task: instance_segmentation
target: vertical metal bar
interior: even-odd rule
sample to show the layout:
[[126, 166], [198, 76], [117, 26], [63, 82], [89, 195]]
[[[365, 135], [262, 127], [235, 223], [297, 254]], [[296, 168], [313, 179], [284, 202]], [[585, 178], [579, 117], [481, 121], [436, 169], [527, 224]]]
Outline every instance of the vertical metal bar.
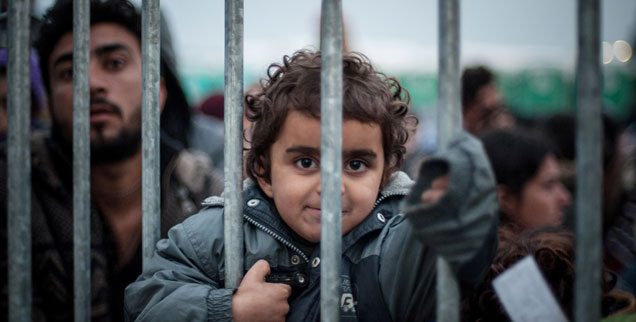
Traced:
[[[460, 131], [462, 124], [460, 96], [459, 47], [460, 42], [459, 27], [459, 0], [439, 0], [439, 48], [438, 107], [437, 111], [438, 129], [437, 135], [438, 149], [445, 149], [454, 136]], [[459, 286], [449, 265], [441, 256], [437, 261], [437, 321], [459, 321]]]
[[601, 156], [602, 140], [601, 105], [600, 38], [599, 34], [600, 18], [599, 0], [578, 0], [578, 44], [577, 81], [577, 134], [576, 138], [577, 160], [576, 205], [576, 244], [575, 315], [576, 321], [599, 321], [601, 317], [601, 292], [600, 288], [602, 256], [601, 243], [601, 199], [602, 173]]
[[225, 52], [224, 129], [225, 140], [224, 151], [224, 183], [225, 209], [224, 221], [225, 263], [225, 284], [227, 288], [236, 288], [240, 283], [243, 270], [243, 238], [242, 227], [243, 221], [242, 190], [242, 176], [243, 172], [242, 159], [243, 137], [243, 41], [243, 0], [225, 0]]
[[339, 321], [340, 314], [339, 303], [341, 290], [340, 271], [342, 249], [341, 244], [342, 231], [341, 222], [341, 186], [342, 164], [342, 121], [343, 83], [342, 44], [343, 40], [342, 29], [342, 5], [341, 0], [322, 0], [321, 41], [321, 154], [321, 187], [322, 191], [321, 200], [321, 279], [320, 283], [321, 295], [321, 321]]
[[9, 317], [9, 321], [31, 321], [32, 296], [31, 223], [31, 152], [29, 140], [30, 130], [30, 109], [23, 107], [31, 105], [30, 92], [30, 53], [29, 48], [30, 12], [30, 0], [14, 0], [9, 2], [8, 15], [8, 30], [9, 34], [7, 82], [8, 86], [8, 219], [8, 251]]
[[89, 66], [90, 55], [89, 51], [90, 17], [90, 2], [86, 0], [75, 0], [73, 4], [73, 122], [73, 185], [74, 247], [74, 318], [76, 322], [86, 321], [90, 320], [91, 295], [90, 245], [90, 154], [89, 104], [90, 97], [89, 88]]
[[143, 265], [145, 268], [154, 252], [156, 243], [160, 237], [161, 188], [160, 183], [160, 102], [159, 98], [160, 80], [160, 0], [142, 0], [142, 84], [143, 88], [142, 97], [142, 194], [142, 203], [143, 217], [142, 232], [143, 236], [142, 247]]
[[450, 140], [459, 132], [462, 127], [460, 81], [459, 61], [460, 57], [459, 12], [459, 0], [439, 0], [439, 50], [438, 103], [437, 117], [438, 121], [438, 129], [437, 140], [439, 148], [444, 149]]

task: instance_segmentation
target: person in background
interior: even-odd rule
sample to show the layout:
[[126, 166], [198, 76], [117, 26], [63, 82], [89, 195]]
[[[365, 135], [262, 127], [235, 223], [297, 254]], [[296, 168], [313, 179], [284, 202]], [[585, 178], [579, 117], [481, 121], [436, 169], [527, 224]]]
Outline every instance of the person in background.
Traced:
[[[129, 1], [114, 0], [110, 1], [94, 0], [90, 3], [91, 10], [89, 80], [90, 138], [91, 264], [91, 321], [123, 321], [123, 289], [141, 273], [142, 197], [141, 107], [142, 91], [141, 16]], [[44, 16], [36, 46], [41, 59], [44, 84], [47, 91], [52, 122], [50, 134], [31, 137], [32, 182], [33, 316], [33, 321], [73, 321], [73, 166], [72, 162], [73, 104], [73, 0], [56, 1]], [[209, 157], [187, 149], [187, 133], [184, 129], [189, 121], [188, 106], [183, 104], [184, 96], [177, 89], [178, 81], [168, 63], [164, 50], [168, 44], [162, 41], [160, 94], [161, 124], [160, 155], [161, 191], [161, 236], [166, 236], [168, 229], [197, 211], [205, 197], [221, 193], [223, 182], [212, 174]], [[6, 146], [0, 149], [0, 177], [4, 183], [0, 186], [0, 243], [2, 277], [7, 275], [7, 175]], [[7, 282], [4, 278], [1, 289], [0, 320], [7, 318]]]
[[[46, 112], [46, 96], [39, 65], [39, 60], [37, 54], [32, 50], [30, 54], [30, 68], [31, 112], [31, 131], [48, 131], [48, 118]], [[6, 141], [8, 128], [8, 105], [7, 98], [8, 90], [7, 79], [8, 77], [7, 73], [8, 51], [6, 48], [0, 48], [0, 142]]]
[[223, 170], [224, 164], [224, 97], [222, 93], [214, 93], [208, 97], [200, 104], [196, 107], [193, 114], [192, 125], [189, 135], [189, 140], [193, 147], [208, 154], [212, 160], [215, 169]]
[[[574, 283], [575, 273], [574, 250], [574, 235], [570, 231], [557, 227], [532, 228], [520, 234], [509, 227], [501, 227], [499, 231], [499, 246], [495, 257], [487, 275], [476, 288], [475, 292], [462, 301], [462, 320], [468, 322], [505, 321], [510, 321], [492, 285], [492, 281], [500, 274], [528, 255], [532, 255], [555, 298], [568, 319], [573, 320], [574, 312]], [[628, 315], [632, 318], [624, 321], [633, 321], [636, 301], [632, 295], [614, 288], [615, 278], [609, 271], [603, 269], [601, 290], [602, 294], [602, 317]], [[535, 310], [542, 310], [536, 306]]]
[[495, 82], [495, 78], [491, 70], [484, 66], [476, 66], [464, 69], [461, 78], [461, 95], [462, 111], [464, 128], [469, 132], [475, 135], [479, 135], [488, 130], [504, 128], [513, 128], [515, 125], [515, 119], [511, 113], [504, 107], [503, 102], [502, 95]]
[[566, 207], [571, 204], [571, 195], [561, 182], [561, 175], [556, 156], [556, 151], [550, 148], [549, 142], [543, 140], [537, 133], [528, 131], [519, 128], [512, 130], [495, 130], [485, 133], [481, 138], [485, 149], [492, 166], [498, 186], [498, 197], [500, 208], [500, 219], [502, 225], [510, 225], [519, 231], [544, 226], [560, 226], [563, 222]]
[[[215, 168], [223, 169], [224, 165], [224, 97], [223, 93], [212, 93], [197, 106], [193, 119], [193, 127], [190, 133], [190, 138], [193, 146], [205, 152], [212, 158]], [[244, 161], [245, 159], [245, 154], [249, 148], [251, 140], [251, 122], [246, 116], [246, 104], [245, 100], [247, 96], [256, 94], [260, 89], [260, 84], [256, 83], [246, 88], [244, 92], [243, 125], [243, 141]], [[247, 179], [247, 173], [244, 167], [243, 178]]]
[[[635, 156], [633, 148], [626, 148], [629, 140], [628, 128], [624, 128], [621, 124], [604, 113], [602, 119], [603, 132], [602, 147], [602, 165], [603, 169], [602, 196], [604, 253], [605, 264], [618, 274], [617, 287], [636, 295], [636, 243], [633, 228], [636, 221], [636, 186], [634, 182]], [[554, 142], [561, 152], [559, 162], [562, 172], [566, 174], [569, 189], [574, 193], [576, 178], [576, 120], [574, 115], [568, 114], [556, 114], [540, 121], [538, 127]], [[574, 216], [570, 215], [567, 222], [567, 226], [574, 227]]]

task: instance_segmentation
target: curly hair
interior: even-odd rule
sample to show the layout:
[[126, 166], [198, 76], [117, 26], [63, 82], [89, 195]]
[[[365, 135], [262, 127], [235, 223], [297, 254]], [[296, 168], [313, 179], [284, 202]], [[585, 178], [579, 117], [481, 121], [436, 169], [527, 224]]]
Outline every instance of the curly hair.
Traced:
[[[250, 144], [246, 158], [246, 169], [249, 176], [254, 180], [260, 177], [266, 180], [270, 180], [270, 148], [277, 138], [281, 127], [290, 111], [298, 111], [319, 119], [320, 115], [320, 93], [321, 53], [307, 50], [299, 50], [291, 56], [284, 56], [281, 64], [274, 63], [269, 66], [266, 79], [261, 80], [261, 91], [246, 96], [246, 118], [253, 123]], [[396, 79], [375, 70], [367, 57], [359, 53], [344, 53], [343, 58], [343, 119], [351, 119], [366, 123], [375, 123], [381, 127], [383, 146], [386, 163], [385, 174], [390, 173], [400, 168], [406, 151], [405, 144], [411, 130], [417, 123], [417, 118], [408, 113], [409, 95]]]
[[[573, 313], [574, 297], [573, 293], [575, 272], [574, 253], [574, 234], [562, 228], [549, 227], [530, 230], [520, 235], [516, 234], [517, 230], [505, 225], [499, 228], [499, 247], [486, 277], [480, 282], [471, 296], [464, 300], [463, 307], [464, 321], [510, 321], [503, 308], [492, 286], [492, 281], [500, 274], [527, 255], [533, 255], [536, 262], [554, 295], [566, 315], [571, 319]], [[609, 272], [603, 270], [602, 290], [603, 294], [608, 293], [614, 285]]]

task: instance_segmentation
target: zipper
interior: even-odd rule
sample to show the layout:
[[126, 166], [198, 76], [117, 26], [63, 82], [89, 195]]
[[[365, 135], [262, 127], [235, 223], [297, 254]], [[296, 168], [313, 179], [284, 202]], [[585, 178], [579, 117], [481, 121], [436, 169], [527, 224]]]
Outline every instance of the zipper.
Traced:
[[261, 224], [257, 222], [253, 219], [248, 217], [247, 215], [243, 215], [243, 218], [258, 228], [262, 230], [280, 242], [287, 247], [293, 250], [305, 260], [305, 262], [309, 262], [309, 258], [297, 247], [273, 231]]
[[390, 197], [397, 196], [406, 196], [406, 193], [404, 192], [392, 192], [380, 196], [376, 201], [373, 207], [372, 211], [383, 201]]

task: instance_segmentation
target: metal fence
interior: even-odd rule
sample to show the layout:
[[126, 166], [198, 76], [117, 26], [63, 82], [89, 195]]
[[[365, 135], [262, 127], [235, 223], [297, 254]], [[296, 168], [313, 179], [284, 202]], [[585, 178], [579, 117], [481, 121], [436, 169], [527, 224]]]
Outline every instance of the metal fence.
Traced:
[[[601, 216], [601, 153], [600, 148], [601, 128], [599, 12], [599, 0], [578, 0], [579, 46], [578, 73], [577, 163], [578, 183], [576, 200], [577, 226], [576, 252], [587, 256], [576, 256], [576, 321], [596, 321], [600, 319]], [[29, 34], [30, 0], [11, 0], [8, 9], [9, 57], [8, 70], [8, 187], [9, 321], [31, 321], [31, 175], [29, 133], [30, 110], [20, 106], [30, 105], [29, 86]], [[322, 182], [321, 305], [323, 321], [339, 321], [341, 230], [340, 197], [341, 173], [341, 140], [328, 140], [342, 137], [342, 0], [322, 0], [321, 44], [323, 67], [321, 75], [322, 143], [321, 160]], [[226, 279], [228, 288], [238, 286], [243, 272], [242, 201], [243, 29], [243, 0], [226, 0], [225, 47], [225, 211]], [[75, 321], [90, 320], [90, 165], [88, 111], [85, 107], [89, 101], [88, 79], [90, 16], [89, 0], [74, 0], [74, 142], [74, 217]], [[143, 93], [142, 97], [143, 205], [143, 252], [144, 264], [152, 254], [159, 235], [160, 190], [159, 169], [159, 0], [144, 0], [142, 6]], [[459, 0], [439, 0], [439, 61], [438, 120], [439, 146], [443, 149], [461, 127], [459, 68]], [[459, 293], [457, 284], [445, 261], [440, 259], [438, 263], [438, 321], [459, 321]]]

